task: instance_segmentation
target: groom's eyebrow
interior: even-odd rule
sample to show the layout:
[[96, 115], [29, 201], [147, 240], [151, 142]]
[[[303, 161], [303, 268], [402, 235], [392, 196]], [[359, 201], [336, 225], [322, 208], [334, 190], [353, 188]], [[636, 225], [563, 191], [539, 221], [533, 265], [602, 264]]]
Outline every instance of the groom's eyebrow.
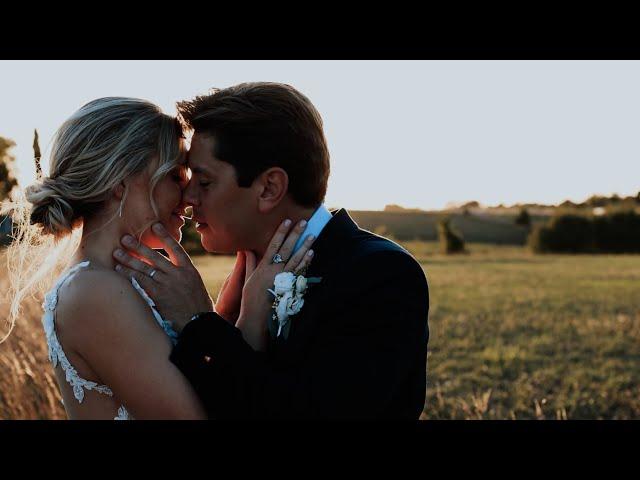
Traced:
[[193, 173], [200, 174], [209, 174], [211, 173], [207, 170], [201, 167], [197, 166], [193, 167], [190, 167], [190, 169]]

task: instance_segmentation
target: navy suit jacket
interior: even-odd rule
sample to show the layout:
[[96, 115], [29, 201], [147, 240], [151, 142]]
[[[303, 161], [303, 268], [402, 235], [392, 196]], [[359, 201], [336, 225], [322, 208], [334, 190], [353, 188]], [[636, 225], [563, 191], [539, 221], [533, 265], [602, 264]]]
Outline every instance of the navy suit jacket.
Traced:
[[418, 262], [405, 250], [394, 242], [359, 228], [344, 209], [336, 210], [313, 245], [315, 255], [307, 273], [307, 277], [322, 277], [322, 283], [308, 286], [302, 311], [289, 319], [292, 323], [287, 339], [271, 339], [266, 352], [255, 352], [244, 340], [240, 331], [213, 312], [197, 318], [185, 326], [171, 354], [171, 360], [191, 382], [204, 404], [211, 418], [232, 418], [419, 419], [425, 402], [429, 296], [427, 280]]

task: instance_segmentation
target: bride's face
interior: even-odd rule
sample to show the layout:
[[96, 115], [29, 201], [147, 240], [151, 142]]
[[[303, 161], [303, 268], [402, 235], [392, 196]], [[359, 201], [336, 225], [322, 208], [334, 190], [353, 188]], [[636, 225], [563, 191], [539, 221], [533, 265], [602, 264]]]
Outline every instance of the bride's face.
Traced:
[[125, 213], [125, 224], [137, 233], [142, 227], [147, 226], [141, 237], [141, 242], [151, 248], [163, 248], [162, 244], [149, 227], [151, 222], [160, 221], [175, 240], [179, 242], [181, 238], [181, 229], [185, 222], [183, 216], [186, 205], [182, 202], [182, 194], [188, 180], [187, 176], [186, 157], [184, 150], [175, 168], [163, 177], [155, 186], [153, 197], [158, 213], [157, 217], [152, 208], [149, 200], [150, 180], [157, 166], [157, 158], [152, 159], [149, 169], [132, 180], [129, 186], [129, 194], [126, 200]]

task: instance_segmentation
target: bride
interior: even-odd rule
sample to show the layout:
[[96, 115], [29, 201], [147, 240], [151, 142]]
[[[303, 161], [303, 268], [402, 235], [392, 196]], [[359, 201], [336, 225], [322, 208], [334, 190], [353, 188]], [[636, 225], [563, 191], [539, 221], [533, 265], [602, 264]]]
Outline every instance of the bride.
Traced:
[[[146, 293], [133, 278], [130, 282], [116, 272], [112, 254], [124, 234], [131, 234], [149, 248], [163, 248], [149, 227], [156, 221], [161, 221], [173, 238], [179, 242], [185, 214], [182, 192], [188, 182], [185, 139], [179, 122], [148, 101], [130, 98], [110, 97], [95, 100], [81, 107], [58, 129], [52, 147], [49, 176], [25, 189], [24, 198], [13, 205], [17, 235], [7, 254], [12, 293], [11, 324], [15, 324], [23, 299], [31, 293], [45, 290], [43, 323], [49, 353], [68, 417], [74, 419], [205, 419], [206, 414], [192, 386], [168, 357], [177, 336], [168, 319], [163, 319]], [[239, 253], [234, 270], [219, 295], [215, 310], [236, 308], [232, 304], [239, 302], [238, 280], [244, 273], [243, 254]], [[290, 239], [301, 233], [293, 230]]]

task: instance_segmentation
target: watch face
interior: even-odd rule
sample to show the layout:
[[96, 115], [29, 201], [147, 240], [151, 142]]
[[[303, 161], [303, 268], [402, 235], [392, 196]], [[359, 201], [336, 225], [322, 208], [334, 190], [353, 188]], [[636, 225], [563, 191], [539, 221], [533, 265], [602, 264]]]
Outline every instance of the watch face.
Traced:
[[196, 314], [190, 319], [192, 320], [199, 319], [197, 318], [205, 317], [211, 314], [213, 312], [200, 312]]

